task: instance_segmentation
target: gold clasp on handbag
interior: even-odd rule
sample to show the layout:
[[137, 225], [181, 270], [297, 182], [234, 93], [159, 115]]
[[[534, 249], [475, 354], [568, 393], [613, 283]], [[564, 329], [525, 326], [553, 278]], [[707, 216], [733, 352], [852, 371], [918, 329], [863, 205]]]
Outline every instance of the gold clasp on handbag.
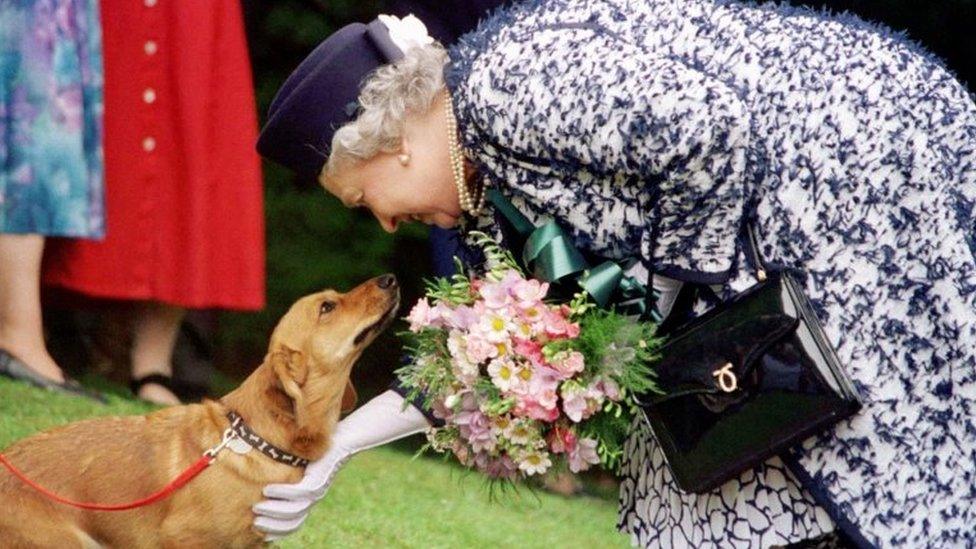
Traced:
[[723, 366], [712, 373], [712, 374], [716, 379], [719, 387], [722, 391], [727, 393], [735, 391], [737, 388], [737, 378], [735, 374], [732, 370], [733, 365], [730, 361]]

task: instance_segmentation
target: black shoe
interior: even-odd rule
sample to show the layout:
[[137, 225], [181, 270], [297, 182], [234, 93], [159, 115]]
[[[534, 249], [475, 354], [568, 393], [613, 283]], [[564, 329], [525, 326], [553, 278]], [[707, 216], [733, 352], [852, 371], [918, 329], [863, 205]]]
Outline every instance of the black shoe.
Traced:
[[0, 375], [4, 375], [12, 379], [22, 381], [37, 387], [74, 396], [79, 396], [94, 400], [103, 404], [107, 403], [107, 399], [101, 394], [82, 387], [76, 380], [67, 378], [62, 382], [58, 382], [41, 375], [5, 350], [0, 349]]

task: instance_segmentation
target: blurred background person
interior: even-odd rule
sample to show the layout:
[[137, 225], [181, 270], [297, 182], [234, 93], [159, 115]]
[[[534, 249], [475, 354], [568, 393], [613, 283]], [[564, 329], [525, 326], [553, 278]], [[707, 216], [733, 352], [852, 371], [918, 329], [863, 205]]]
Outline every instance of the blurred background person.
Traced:
[[105, 223], [102, 148], [102, 66], [98, 8], [96, 0], [31, 0], [16, 2], [0, 1], [0, 373], [54, 390], [88, 395], [75, 381], [67, 378], [46, 348], [42, 325], [39, 279], [43, 252], [48, 238], [99, 239], [105, 235]]
[[90, 298], [131, 301], [131, 388], [138, 397], [159, 404], [179, 403], [171, 384], [173, 347], [186, 309], [258, 310], [264, 306], [264, 226], [260, 162], [253, 148], [257, 125], [253, 88], [240, 5], [236, 0], [193, 2], [170, 0], [101, 0], [105, 74], [105, 170], [108, 219], [105, 239], [99, 242], [61, 239], [51, 242], [44, 264], [43, 284]]

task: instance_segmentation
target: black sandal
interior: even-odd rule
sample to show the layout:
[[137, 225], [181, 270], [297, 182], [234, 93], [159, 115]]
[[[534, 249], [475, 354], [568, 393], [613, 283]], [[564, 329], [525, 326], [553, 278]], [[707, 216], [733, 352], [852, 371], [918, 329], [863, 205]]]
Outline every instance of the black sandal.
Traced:
[[153, 373], [140, 378], [131, 380], [129, 386], [134, 396], [138, 397], [139, 392], [142, 387], [148, 384], [156, 384], [165, 388], [175, 395], [176, 395], [176, 391], [174, 389], [172, 377], [164, 374]]

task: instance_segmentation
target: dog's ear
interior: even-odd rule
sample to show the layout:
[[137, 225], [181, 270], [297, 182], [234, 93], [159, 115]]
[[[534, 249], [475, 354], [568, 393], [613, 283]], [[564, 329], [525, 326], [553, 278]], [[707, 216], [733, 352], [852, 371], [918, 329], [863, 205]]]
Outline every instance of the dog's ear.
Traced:
[[271, 353], [269, 361], [272, 369], [283, 391], [294, 403], [294, 409], [296, 423], [303, 424], [303, 418], [298, 417], [299, 412], [304, 409], [302, 387], [305, 383], [308, 373], [307, 363], [303, 354], [304, 353], [282, 346]]
[[341, 407], [341, 412], [346, 413], [352, 411], [355, 407], [358, 397], [356, 390], [351, 380], [347, 380], [347, 381], [342, 398]]

